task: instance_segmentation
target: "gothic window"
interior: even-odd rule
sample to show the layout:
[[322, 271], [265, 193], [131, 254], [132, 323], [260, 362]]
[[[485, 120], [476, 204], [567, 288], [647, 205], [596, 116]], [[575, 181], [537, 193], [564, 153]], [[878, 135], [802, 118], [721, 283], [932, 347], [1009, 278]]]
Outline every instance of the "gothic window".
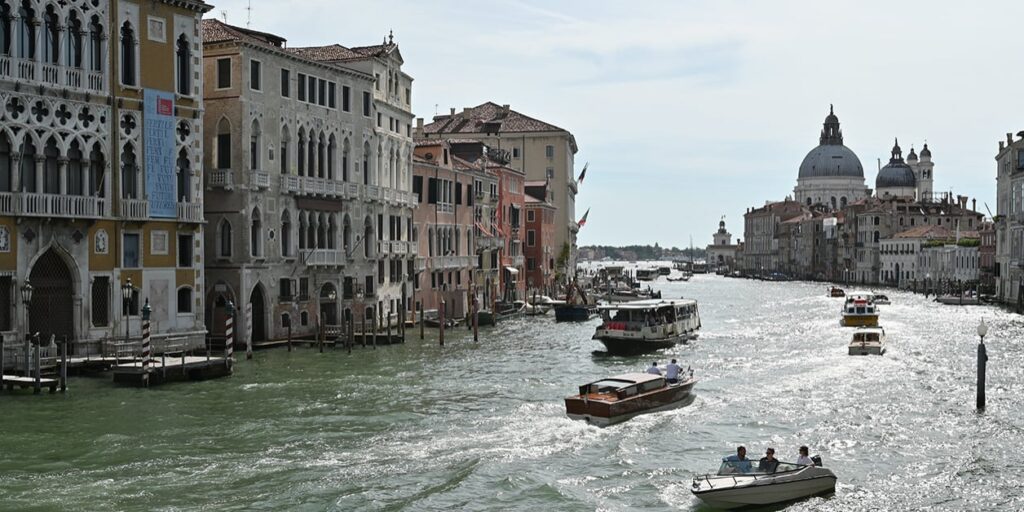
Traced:
[[260, 160], [260, 140], [261, 134], [258, 120], [253, 120], [251, 128], [250, 141], [250, 169], [255, 170], [261, 169]]
[[12, 18], [9, 5], [5, 2], [0, 5], [0, 54], [5, 55], [10, 55], [11, 51], [11, 42]]
[[349, 256], [349, 253], [352, 249], [352, 233], [350, 217], [346, 216], [343, 221], [343, 231], [342, 236], [343, 248], [346, 253], [346, 257]]
[[60, 154], [55, 139], [51, 137], [46, 143], [44, 149], [44, 193], [53, 194], [60, 194], [60, 174], [58, 161]]
[[105, 30], [101, 24], [99, 16], [92, 16], [89, 26], [89, 42], [90, 70], [95, 71], [103, 71], [103, 42]]
[[326, 177], [326, 147], [323, 133], [320, 133], [318, 138], [317, 151], [317, 176], [321, 178]]
[[232, 255], [233, 236], [231, 224], [227, 219], [222, 219], [219, 228], [219, 254], [221, 257], [230, 258]]
[[44, 56], [45, 62], [52, 64], [59, 64], [59, 58], [60, 32], [58, 15], [52, 6], [48, 6], [44, 15], [45, 31], [43, 40], [44, 44]]
[[337, 232], [337, 228], [334, 215], [333, 215], [328, 218], [327, 241], [327, 245], [326, 243], [328, 249], [336, 249]]
[[362, 166], [363, 182], [364, 186], [369, 184], [369, 163], [370, 147], [368, 143], [365, 143], [363, 153], [363, 162]]
[[298, 132], [297, 145], [297, 164], [298, 174], [301, 176], [305, 175], [305, 133], [303, 128], [300, 128]]
[[372, 250], [371, 248], [375, 243], [372, 225], [369, 224], [369, 220], [367, 220], [367, 223], [364, 229], [363, 247], [364, 251], [364, 258], [370, 258], [372, 254]]
[[66, 175], [67, 181], [67, 193], [71, 195], [85, 195], [83, 170], [82, 161], [82, 153], [79, 147], [78, 141], [73, 141], [68, 151], [68, 155]]
[[120, 42], [121, 56], [120, 62], [121, 68], [121, 81], [123, 85], [133, 86], [137, 85], [135, 63], [136, 40], [135, 31], [130, 22], [126, 21], [122, 26], [120, 32], [121, 38]]
[[189, 159], [186, 151], [183, 148], [179, 153], [176, 164], [177, 192], [177, 201], [184, 203], [190, 202], [191, 182], [191, 172]]
[[11, 192], [13, 183], [13, 162], [14, 164], [12, 149], [11, 145], [6, 133], [0, 132], [0, 192]]
[[184, 95], [191, 95], [191, 50], [189, 41], [185, 34], [181, 34], [178, 38], [176, 43], [177, 81], [177, 89], [179, 94]]
[[280, 174], [288, 174], [288, 162], [290, 139], [288, 128], [287, 126], [282, 126], [282, 133], [279, 158], [280, 164]]
[[36, 48], [36, 36], [35, 11], [30, 7], [32, 3], [28, 0], [23, 0], [22, 5], [19, 9], [18, 13], [19, 25], [18, 37], [19, 39], [18, 56], [23, 59], [27, 59], [31, 60], [35, 58]]
[[76, 12], [72, 11], [69, 16], [66, 41], [67, 45], [66, 53], [67, 65], [76, 68], [82, 68], [84, 63], [83, 46], [83, 32], [82, 23], [79, 19]]
[[20, 166], [20, 189], [24, 192], [36, 192], [36, 177], [35, 170], [36, 148], [32, 141], [26, 138], [22, 146]]
[[262, 227], [259, 209], [254, 208], [252, 212], [250, 230], [251, 252], [251, 256], [258, 257], [262, 255]]
[[290, 248], [291, 244], [291, 232], [292, 230], [290, 216], [287, 210], [282, 213], [281, 222], [281, 235], [280, 239], [281, 249], [281, 255], [285, 257], [291, 256], [291, 252]]
[[225, 170], [230, 169], [232, 165], [231, 150], [231, 129], [230, 124], [226, 118], [222, 118], [218, 124], [217, 130], [216, 149], [217, 169]]
[[348, 139], [346, 138], [343, 145], [342, 160], [342, 165], [341, 169], [343, 181], [349, 181], [349, 154], [350, 152]]
[[136, 199], [138, 190], [137, 186], [138, 174], [138, 169], [135, 152], [133, 145], [129, 143], [124, 146], [121, 157], [121, 181], [122, 197], [129, 199]]
[[104, 177], [106, 172], [105, 161], [103, 154], [100, 148], [100, 144], [96, 142], [90, 154], [89, 163], [90, 168], [89, 175], [90, 182], [89, 187], [90, 194], [101, 198], [105, 197], [104, 183], [105, 181]]
[[327, 151], [327, 178], [333, 180], [335, 177], [336, 157], [337, 147], [335, 136], [332, 134], [329, 139]]
[[315, 134], [310, 130], [308, 143], [307, 166], [308, 164], [306, 176], [316, 177], [316, 164], [317, 148]]

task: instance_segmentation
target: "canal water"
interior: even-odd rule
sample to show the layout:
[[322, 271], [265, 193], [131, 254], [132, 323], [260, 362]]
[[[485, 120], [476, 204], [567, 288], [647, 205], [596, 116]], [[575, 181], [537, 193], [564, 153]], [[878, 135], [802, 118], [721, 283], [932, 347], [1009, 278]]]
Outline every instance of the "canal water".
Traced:
[[[175, 384], [149, 390], [115, 388], [107, 378], [73, 378], [66, 396], [0, 393], [0, 508], [4, 510], [303, 510], [705, 510], [689, 491], [692, 476], [717, 469], [718, 461], [742, 443], [758, 458], [771, 445], [783, 460], [794, 460], [798, 446], [806, 443], [840, 478], [836, 495], [793, 504], [789, 510], [1023, 509], [1019, 451], [1024, 444], [1020, 417], [1024, 361], [1021, 318], [994, 308], [942, 306], [907, 293], [889, 292], [894, 305], [884, 306], [881, 321], [889, 336], [889, 351], [884, 357], [847, 357], [848, 329], [838, 327], [840, 299], [827, 299], [825, 284], [760, 282], [698, 274], [688, 283], [656, 283], [666, 296], [698, 298], [704, 326], [697, 341], [652, 356], [624, 358], [593, 355], [602, 345], [589, 339], [596, 324], [555, 324], [551, 318], [516, 320], [482, 332], [479, 344], [462, 328], [449, 335], [446, 347], [413, 335], [406, 345], [353, 351], [275, 350], [257, 352], [254, 361], [239, 360], [234, 377], [206, 382]], [[586, 381], [622, 372], [640, 371], [654, 359], [663, 365], [670, 356], [694, 367], [700, 379], [692, 405], [601, 429], [565, 418], [562, 399]], [[974, 412], [976, 327], [983, 316], [989, 324], [988, 411]]]

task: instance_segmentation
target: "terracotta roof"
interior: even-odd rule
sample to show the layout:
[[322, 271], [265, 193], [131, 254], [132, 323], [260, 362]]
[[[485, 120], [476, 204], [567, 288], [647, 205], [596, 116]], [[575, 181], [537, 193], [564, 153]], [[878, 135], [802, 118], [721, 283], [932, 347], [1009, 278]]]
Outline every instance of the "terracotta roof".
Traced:
[[243, 41], [258, 45], [266, 46], [281, 49], [287, 39], [272, 34], [230, 25], [213, 18], [202, 19], [202, 39], [204, 44], [208, 43], [232, 41]]
[[955, 237], [955, 233], [948, 228], [943, 226], [933, 225], [929, 224], [915, 227], [895, 234], [892, 238], [911, 239], [917, 238], [936, 239], [942, 239]]
[[[523, 114], [492, 102], [488, 102], [475, 107], [469, 108], [453, 115], [435, 116], [434, 121], [424, 126], [424, 133], [492, 133], [496, 131], [505, 133], [514, 132], [531, 132], [568, 131], [559, 127]], [[494, 129], [497, 124], [497, 130]]]
[[391, 43], [384, 44], [349, 48], [337, 44], [322, 46], [301, 47], [289, 48], [287, 51], [305, 58], [316, 61], [345, 62], [360, 60], [387, 55], [397, 48], [397, 44]]

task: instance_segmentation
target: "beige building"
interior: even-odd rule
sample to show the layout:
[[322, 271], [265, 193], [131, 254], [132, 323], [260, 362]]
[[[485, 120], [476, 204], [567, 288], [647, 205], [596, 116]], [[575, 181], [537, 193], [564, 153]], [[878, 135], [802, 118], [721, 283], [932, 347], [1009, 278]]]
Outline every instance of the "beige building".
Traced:
[[469, 137], [480, 141], [493, 149], [506, 151], [511, 155], [508, 166], [525, 174], [526, 180], [549, 180], [552, 192], [555, 215], [554, 245], [558, 254], [568, 245], [569, 257], [562, 268], [556, 269], [557, 273], [565, 274], [575, 268], [575, 248], [578, 229], [575, 216], [575, 197], [578, 190], [573, 159], [578, 149], [572, 133], [555, 125], [530, 117], [511, 109], [509, 105], [499, 105], [489, 101], [476, 107], [466, 108], [459, 112], [452, 108], [449, 114], [435, 116], [432, 122], [423, 126], [418, 124], [417, 129], [421, 137], [438, 138]]

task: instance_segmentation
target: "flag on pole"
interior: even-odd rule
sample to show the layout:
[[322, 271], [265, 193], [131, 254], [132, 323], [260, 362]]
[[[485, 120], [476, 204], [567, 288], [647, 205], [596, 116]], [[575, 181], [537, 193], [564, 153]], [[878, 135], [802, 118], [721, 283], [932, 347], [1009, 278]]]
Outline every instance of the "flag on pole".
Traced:
[[586, 174], [588, 166], [589, 166], [589, 162], [586, 162], [584, 166], [580, 175], [577, 181], [581, 184], [582, 184]]
[[578, 227], [582, 227], [586, 224], [587, 218], [589, 214], [590, 209], [588, 208], [584, 215], [578, 222]]

